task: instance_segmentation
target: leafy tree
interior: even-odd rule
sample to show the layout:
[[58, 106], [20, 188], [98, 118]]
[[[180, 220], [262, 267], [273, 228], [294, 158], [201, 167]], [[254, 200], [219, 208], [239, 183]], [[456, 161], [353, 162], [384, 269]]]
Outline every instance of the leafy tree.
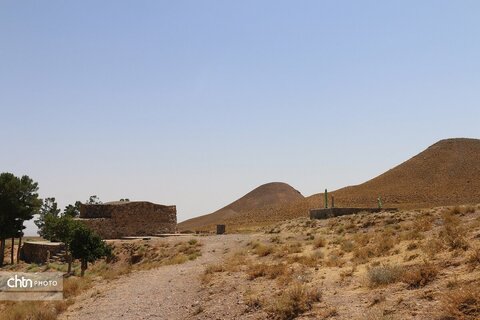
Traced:
[[61, 210], [59, 209], [54, 197], [50, 197], [52, 198], [47, 198], [43, 200], [43, 203], [40, 209], [39, 214], [39, 218], [34, 221], [39, 230], [38, 229], [38, 234], [43, 237], [45, 238], [45, 221], [48, 217], [52, 216], [53, 217], [58, 217]]
[[80, 201], [76, 201], [74, 205], [72, 205], [70, 204], [65, 207], [64, 212], [63, 214], [72, 217], [78, 217], [80, 214], [80, 207], [82, 203]]
[[64, 214], [60, 216], [46, 215], [45, 222], [43, 232], [43, 237], [48, 240], [56, 242], [63, 242], [65, 246], [66, 256], [68, 264], [68, 273], [71, 273], [72, 259], [71, 248], [71, 244], [75, 230], [83, 226], [80, 221], [75, 220], [69, 215]]
[[111, 255], [112, 251], [110, 246], [97, 235], [92, 231], [83, 225], [82, 225], [74, 230], [73, 237], [71, 243], [71, 248], [73, 257], [81, 260], [81, 276], [83, 277], [88, 266], [88, 262], [92, 262], [103, 257]]
[[90, 196], [86, 203], [89, 204], [102, 204], [102, 203], [97, 195], [93, 195], [91, 196]]
[[4, 262], [5, 239], [12, 238], [12, 245], [11, 260], [13, 264], [14, 250], [15, 248], [14, 243], [14, 237], [20, 237], [20, 242], [23, 235], [24, 221], [32, 219], [35, 214], [37, 214], [42, 203], [41, 199], [38, 198], [38, 184], [26, 175], [19, 178], [11, 173], [2, 173], [0, 176], [0, 268]]

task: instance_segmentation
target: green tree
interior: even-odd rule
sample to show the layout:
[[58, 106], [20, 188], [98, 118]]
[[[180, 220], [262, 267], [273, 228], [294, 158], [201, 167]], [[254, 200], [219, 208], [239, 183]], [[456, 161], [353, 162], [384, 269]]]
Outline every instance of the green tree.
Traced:
[[83, 277], [88, 267], [88, 262], [93, 262], [103, 257], [111, 255], [112, 251], [110, 246], [97, 235], [93, 231], [82, 225], [74, 230], [73, 237], [71, 243], [71, 248], [73, 257], [81, 261], [81, 276]]
[[38, 183], [34, 182], [31, 178], [25, 175], [19, 178], [11, 173], [2, 173], [0, 176], [0, 267], [3, 266], [4, 258], [5, 242], [7, 238], [12, 238], [12, 245], [11, 260], [13, 264], [14, 251], [15, 249], [14, 242], [14, 238], [19, 236], [20, 240], [23, 235], [24, 221], [32, 219], [34, 215], [38, 213], [43, 202], [38, 197]]
[[80, 214], [80, 207], [82, 203], [80, 201], [76, 201], [74, 205], [70, 204], [65, 207], [64, 212], [63, 214], [66, 215], [73, 217], [78, 217]]
[[62, 242], [65, 246], [66, 256], [68, 264], [68, 268], [67, 273], [71, 274], [72, 261], [71, 244], [75, 230], [83, 226], [80, 221], [75, 220], [69, 215], [64, 214], [60, 216], [46, 215], [44, 227], [43, 232], [43, 237], [48, 240], [55, 242]]
[[43, 203], [39, 211], [39, 213], [38, 220], [37, 218], [34, 222], [38, 228], [38, 234], [44, 238], [45, 238], [45, 221], [48, 217], [52, 216], [54, 217], [58, 217], [61, 211], [62, 210], [58, 209], [58, 205], [56, 202], [54, 197], [50, 197], [52, 198], [47, 198], [43, 200]]
[[102, 204], [102, 203], [97, 195], [93, 195], [91, 196], [90, 196], [86, 203], [89, 204]]

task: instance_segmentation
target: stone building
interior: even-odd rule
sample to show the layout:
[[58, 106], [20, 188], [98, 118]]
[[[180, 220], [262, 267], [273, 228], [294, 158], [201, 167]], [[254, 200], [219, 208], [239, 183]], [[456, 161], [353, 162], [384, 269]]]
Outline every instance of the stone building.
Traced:
[[176, 206], [168, 206], [156, 204], [149, 202], [131, 201], [133, 202], [113, 202], [102, 204], [92, 204], [82, 205], [80, 209], [80, 217], [78, 220], [84, 223], [98, 234], [105, 239], [113, 239], [128, 236], [146, 236], [158, 234], [175, 233], [177, 220], [176, 215]]

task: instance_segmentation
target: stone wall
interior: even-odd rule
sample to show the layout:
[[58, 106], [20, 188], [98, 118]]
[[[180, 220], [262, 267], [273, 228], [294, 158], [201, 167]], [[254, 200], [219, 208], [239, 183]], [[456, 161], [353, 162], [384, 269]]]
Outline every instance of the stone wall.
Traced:
[[322, 209], [310, 209], [310, 219], [325, 219], [340, 216], [354, 214], [361, 212], [365, 212], [374, 213], [384, 211], [396, 211], [399, 209], [393, 208], [381, 208], [383, 209], [377, 208], [326, 208]]
[[26, 241], [22, 246], [20, 253], [20, 259], [28, 263], [33, 263], [42, 264], [48, 262], [47, 260], [52, 257], [61, 253], [66, 249], [63, 243], [49, 242], [30, 242]]
[[167, 206], [145, 202], [114, 202], [112, 203], [90, 205], [82, 205], [80, 209], [80, 217], [78, 220], [84, 223], [98, 234], [105, 239], [112, 239], [130, 236], [143, 236], [167, 233], [175, 233], [177, 220], [176, 215], [176, 206]]

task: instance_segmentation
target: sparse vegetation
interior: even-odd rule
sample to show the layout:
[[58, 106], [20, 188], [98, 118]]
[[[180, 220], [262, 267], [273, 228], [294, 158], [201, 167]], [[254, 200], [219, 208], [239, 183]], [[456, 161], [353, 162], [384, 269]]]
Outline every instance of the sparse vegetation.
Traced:
[[404, 273], [404, 269], [398, 265], [394, 265], [384, 264], [379, 266], [375, 266], [369, 269], [368, 270], [367, 274], [370, 287], [376, 287], [386, 285], [397, 282], [402, 280], [402, 277]]
[[286, 290], [281, 292], [279, 296], [267, 307], [267, 309], [273, 319], [280, 319], [282, 320], [293, 319], [297, 316], [311, 309], [314, 303], [319, 302], [321, 298], [321, 294], [319, 290], [314, 288], [308, 288], [306, 285], [296, 284]]
[[440, 236], [449, 248], [453, 250], [458, 249], [466, 250], [468, 248], [468, 244], [465, 239], [465, 231], [461, 224], [460, 218], [452, 213], [446, 212], [448, 213], [443, 214], [443, 227], [440, 233]]
[[408, 284], [410, 288], [417, 288], [422, 287], [426, 285], [435, 279], [438, 273], [438, 269], [435, 265], [426, 262], [420, 265], [410, 266], [403, 271], [402, 281]]
[[[164, 265], [184, 263], [201, 255], [201, 245], [196, 239], [192, 239], [196, 241], [170, 243], [164, 242], [160, 242], [152, 244], [135, 241], [136, 242], [121, 242], [116, 244], [113, 248], [112, 256], [108, 260], [104, 259], [93, 264], [84, 278], [79, 276], [81, 269], [76, 262], [73, 267], [73, 272], [75, 275], [64, 279], [63, 285], [64, 301], [56, 302], [36, 302], [0, 303], [0, 319], [11, 320], [29, 319], [36, 320], [47, 320], [54, 319], [70, 305], [74, 302], [73, 298], [77, 296], [81, 293], [91, 288], [100, 281], [108, 281], [118, 278], [135, 270], [142, 270], [154, 268]], [[29, 272], [42, 271], [46, 271], [50, 269], [65, 271], [66, 266], [58, 264], [48, 264], [44, 266], [40, 266], [33, 264], [25, 267]]]
[[441, 319], [449, 320], [450, 319], [454, 319], [475, 320], [480, 318], [480, 284], [470, 283], [472, 284], [465, 284], [458, 288], [445, 293], [442, 300], [442, 304]]

